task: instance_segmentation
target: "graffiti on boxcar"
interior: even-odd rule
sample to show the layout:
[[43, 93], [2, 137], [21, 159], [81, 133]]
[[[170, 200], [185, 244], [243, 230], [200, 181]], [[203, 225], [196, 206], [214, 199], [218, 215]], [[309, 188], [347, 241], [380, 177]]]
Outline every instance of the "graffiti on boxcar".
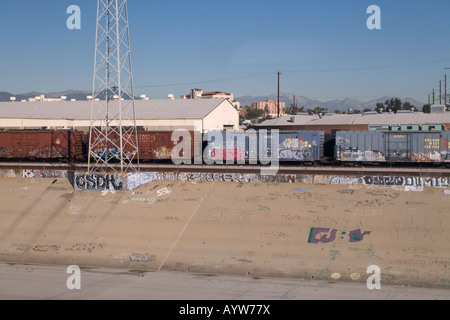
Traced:
[[323, 243], [329, 243], [334, 241], [338, 238], [343, 241], [348, 235], [348, 242], [359, 242], [363, 240], [364, 236], [369, 235], [372, 231], [367, 231], [363, 232], [359, 229], [352, 230], [348, 232], [346, 231], [339, 231], [336, 229], [332, 229], [330, 232], [330, 228], [311, 228], [308, 240], [308, 243], [314, 243], [314, 244], [322, 242]]
[[99, 157], [103, 159], [116, 159], [120, 160], [124, 155], [120, 149], [112, 148], [108, 149], [104, 149], [106, 150], [100, 149], [98, 149], [96, 153], [97, 157]]
[[12, 150], [10, 148], [6, 147], [2, 147], [4, 146], [0, 147], [0, 157], [10, 157], [12, 153]]
[[211, 151], [211, 159], [215, 161], [230, 160], [245, 161], [246, 152], [245, 149], [222, 149], [216, 148], [212, 150]]
[[435, 151], [434, 152], [426, 153], [413, 153], [411, 159], [412, 162], [441, 162], [442, 160], [441, 154], [439, 152]]
[[337, 159], [344, 161], [357, 161], [355, 162], [363, 161], [385, 162], [386, 159], [382, 152], [378, 151], [368, 150], [359, 150], [358, 147], [340, 147], [343, 149], [338, 149], [337, 154]]
[[317, 141], [315, 139], [310, 143], [304, 139], [294, 138], [285, 138], [281, 144], [280, 143], [280, 148], [278, 153], [280, 160], [285, 160], [308, 161], [314, 161], [313, 152], [314, 149], [317, 149], [318, 145]]

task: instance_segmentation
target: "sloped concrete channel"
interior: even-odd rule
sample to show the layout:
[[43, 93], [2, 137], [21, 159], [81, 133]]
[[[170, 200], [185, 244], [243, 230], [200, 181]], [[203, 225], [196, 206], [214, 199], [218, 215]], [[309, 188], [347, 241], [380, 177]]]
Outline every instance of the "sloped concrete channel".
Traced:
[[175, 271], [194, 273], [243, 275], [253, 277], [275, 277], [295, 279], [316, 279], [334, 281], [365, 282], [371, 274], [367, 272], [368, 267], [375, 265], [381, 269], [381, 283], [425, 287], [450, 288], [450, 188], [443, 179], [431, 186], [393, 183], [375, 183], [384, 179], [366, 177], [365, 184], [353, 184], [350, 178], [336, 177], [333, 181], [328, 178], [297, 179], [288, 183], [196, 181], [192, 180], [174, 181], [155, 180], [133, 190], [76, 191], [65, 177], [54, 175], [46, 178], [30, 175], [26, 178], [3, 173], [0, 179], [0, 261], [10, 263], [27, 263], [51, 265], [78, 265], [82, 267], [112, 267], [130, 270]]

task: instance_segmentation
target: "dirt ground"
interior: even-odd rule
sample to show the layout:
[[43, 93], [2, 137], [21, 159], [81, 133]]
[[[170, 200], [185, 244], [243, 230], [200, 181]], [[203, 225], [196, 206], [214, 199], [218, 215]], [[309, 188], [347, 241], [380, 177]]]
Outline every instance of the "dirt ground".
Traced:
[[356, 185], [283, 184], [215, 182], [153, 182], [133, 191], [112, 192], [74, 191], [66, 179], [0, 178], [0, 261], [11, 263], [27, 263], [51, 265], [78, 265], [84, 267], [114, 267], [134, 270], [177, 271], [194, 273], [246, 275], [252, 277], [275, 277], [297, 279], [317, 279], [334, 281], [365, 282], [371, 274], [367, 272], [369, 266], [379, 266], [382, 283], [450, 288], [450, 195], [439, 188], [426, 188], [421, 192], [406, 192], [403, 188]]

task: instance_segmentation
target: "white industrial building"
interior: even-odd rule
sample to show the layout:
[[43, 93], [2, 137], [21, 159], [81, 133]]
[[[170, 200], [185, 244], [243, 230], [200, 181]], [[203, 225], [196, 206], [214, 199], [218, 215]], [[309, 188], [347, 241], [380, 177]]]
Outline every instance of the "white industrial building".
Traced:
[[[139, 129], [169, 131], [179, 129], [184, 129], [205, 132], [217, 130], [239, 130], [239, 113], [228, 99], [195, 99], [189, 100], [173, 99], [165, 100], [135, 100], [136, 123]], [[0, 129], [6, 130], [19, 129], [73, 129], [88, 132], [90, 124], [92, 101], [73, 101], [47, 102], [0, 102]], [[124, 122], [125, 126], [130, 125]]]

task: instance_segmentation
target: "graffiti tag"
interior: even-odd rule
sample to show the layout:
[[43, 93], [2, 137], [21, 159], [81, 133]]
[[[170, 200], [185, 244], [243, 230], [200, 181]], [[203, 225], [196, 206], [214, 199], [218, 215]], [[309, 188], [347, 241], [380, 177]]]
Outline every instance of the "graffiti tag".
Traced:
[[77, 190], [86, 190], [99, 191], [110, 190], [119, 191], [124, 190], [124, 185], [122, 177], [111, 174], [80, 174], [72, 177], [69, 174], [69, 180], [73, 186]]
[[[308, 240], [308, 243], [317, 243], [321, 242], [324, 243], [329, 243], [335, 241], [338, 234], [338, 230], [333, 228], [330, 232], [330, 228], [311, 228]], [[344, 231], [339, 233], [341, 239], [343, 239], [346, 234], [349, 238], [348, 242], [359, 242], [363, 240], [364, 236], [369, 235], [371, 231], [362, 232], [361, 229], [356, 229], [349, 232], [348, 233]]]

